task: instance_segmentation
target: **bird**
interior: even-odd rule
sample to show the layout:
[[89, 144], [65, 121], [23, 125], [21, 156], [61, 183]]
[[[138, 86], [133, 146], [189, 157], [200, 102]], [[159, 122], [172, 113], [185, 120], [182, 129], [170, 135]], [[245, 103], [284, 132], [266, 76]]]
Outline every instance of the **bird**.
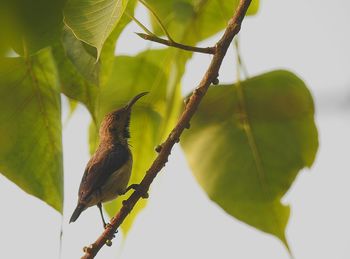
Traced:
[[138, 185], [134, 184], [127, 187], [131, 174], [133, 161], [131, 151], [129, 148], [128, 140], [130, 137], [129, 127], [132, 107], [139, 99], [149, 92], [143, 92], [133, 97], [124, 107], [113, 111], [105, 115], [100, 127], [99, 132], [100, 141], [97, 149], [88, 162], [85, 169], [80, 185], [78, 193], [78, 200], [77, 205], [70, 219], [70, 223], [75, 222], [84, 210], [97, 204], [101, 217], [105, 229], [107, 224], [104, 218], [102, 210], [102, 203], [112, 200], [132, 189], [137, 189]]

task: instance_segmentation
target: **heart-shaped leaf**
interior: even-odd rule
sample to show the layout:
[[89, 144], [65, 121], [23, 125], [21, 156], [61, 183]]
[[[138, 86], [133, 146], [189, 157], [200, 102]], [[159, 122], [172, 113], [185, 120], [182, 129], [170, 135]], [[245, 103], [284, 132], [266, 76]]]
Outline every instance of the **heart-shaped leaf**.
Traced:
[[102, 0], [98, 1], [88, 0], [69, 0], [66, 5], [64, 11], [64, 20], [66, 25], [73, 31], [77, 38], [94, 47], [97, 49], [97, 60], [100, 55], [104, 43], [121, 18], [128, 3], [128, 0]]
[[63, 201], [63, 172], [61, 130], [61, 107], [56, 70], [49, 51], [45, 50], [30, 58], [8, 58], [0, 60], [0, 172], [25, 191], [41, 199], [57, 210], [62, 213]]
[[[58, 43], [53, 47], [53, 52], [59, 73], [62, 92], [69, 97], [82, 103], [86, 106], [96, 121], [95, 114], [97, 108], [99, 88], [104, 85], [109, 78], [114, 60], [114, 54], [116, 42], [123, 30], [130, 21], [130, 18], [124, 14], [111, 34], [106, 41], [102, 49], [100, 57], [98, 61], [96, 61], [96, 49], [85, 43], [75, 38], [72, 32], [67, 28], [64, 29], [62, 33], [62, 44]], [[129, 13], [133, 13], [135, 2], [136, 1], [130, 0], [127, 9]]]
[[307, 166], [312, 166], [318, 146], [318, 137], [314, 119], [314, 109], [312, 97], [304, 83], [295, 75], [286, 71], [276, 71], [261, 75], [235, 85], [218, 86], [210, 88], [194, 117], [192, 121], [190, 130], [186, 131], [181, 142], [190, 165], [196, 178], [209, 197], [228, 213], [238, 219], [258, 229], [276, 236], [288, 247], [285, 235], [285, 228], [287, 224], [290, 212], [289, 207], [281, 204], [280, 200], [288, 190], [300, 170]]

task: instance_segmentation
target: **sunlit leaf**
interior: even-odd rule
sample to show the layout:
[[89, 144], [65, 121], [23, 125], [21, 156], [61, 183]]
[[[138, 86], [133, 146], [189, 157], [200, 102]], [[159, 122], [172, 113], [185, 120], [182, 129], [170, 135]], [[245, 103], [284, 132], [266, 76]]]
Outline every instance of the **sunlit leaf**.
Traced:
[[8, 58], [0, 60], [0, 172], [25, 191], [41, 199], [60, 212], [62, 212], [63, 204], [63, 171], [62, 156], [60, 99], [56, 71], [49, 51], [45, 50], [30, 58]]
[[210, 88], [193, 119], [190, 130], [186, 131], [181, 141], [188, 161], [196, 178], [209, 197], [231, 215], [240, 220], [258, 229], [274, 235], [287, 245], [285, 237], [285, 230], [290, 212], [289, 207], [281, 204], [280, 200], [287, 191], [302, 168], [312, 166], [318, 146], [318, 137], [314, 119], [314, 109], [312, 97], [304, 83], [295, 75], [286, 71], [274, 71], [250, 79], [241, 83], [242, 95], [239, 94], [237, 85], [218, 86]]
[[[166, 0], [146, 0], [154, 10], [166, 27], [170, 34], [176, 41], [190, 44], [194, 44], [205, 39], [226, 28], [228, 20], [232, 17], [235, 10], [240, 0]], [[259, 0], [253, 0], [248, 11], [248, 15], [256, 14], [259, 4]], [[158, 35], [161, 31], [154, 19], [152, 19], [154, 29]]]
[[99, 1], [87, 0], [68, 0], [64, 10], [64, 20], [67, 26], [73, 31], [77, 38], [96, 48], [97, 50], [97, 57], [99, 57], [104, 43], [114, 29], [121, 18], [129, 0], [103, 0]]

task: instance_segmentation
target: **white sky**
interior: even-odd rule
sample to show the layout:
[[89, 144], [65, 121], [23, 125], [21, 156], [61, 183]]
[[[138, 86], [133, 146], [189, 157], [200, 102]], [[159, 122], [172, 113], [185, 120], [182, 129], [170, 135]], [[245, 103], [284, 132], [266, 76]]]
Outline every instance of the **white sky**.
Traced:
[[[295, 183], [284, 199], [293, 208], [286, 234], [296, 259], [327, 258], [344, 259], [350, 258], [350, 206], [349, 170], [350, 122], [349, 118], [350, 104], [350, 36], [350, 2], [346, 0], [325, 1], [305, 0], [262, 0], [259, 14], [244, 21], [241, 34], [241, 47], [244, 60], [251, 75], [278, 68], [287, 68], [301, 76], [310, 88], [315, 98], [320, 145], [316, 161], [312, 169], [301, 172]], [[153, 184], [147, 208], [140, 214], [125, 243], [118, 237], [111, 248], [104, 247], [96, 258], [116, 258], [119, 253], [123, 259], [146, 258], [199, 258], [203, 259], [220, 258], [254, 259], [259, 258], [288, 258], [287, 252], [277, 239], [254, 229], [232, 218], [207, 198], [192, 176], [181, 151], [177, 145], [166, 167]], [[58, 258], [61, 217], [58, 213], [39, 200], [26, 194], [4, 177], [0, 175], [0, 201], [1, 207], [0, 234], [0, 258]], [[63, 219], [64, 236], [62, 258], [80, 258], [82, 247], [94, 241], [102, 230], [97, 208], [91, 208], [84, 212], [77, 222], [69, 225], [68, 220], [75, 206], [77, 191], [83, 171], [88, 159], [87, 127], [89, 123], [89, 116], [85, 108], [80, 107], [65, 127], [63, 136], [65, 176], [65, 215]], [[195, 87], [209, 64], [210, 56], [196, 54], [189, 64], [183, 82], [186, 93]], [[129, 54], [133, 54], [150, 45], [131, 33], [140, 30], [134, 24], [127, 29], [118, 45], [118, 51]], [[235, 77], [232, 48], [228, 53], [220, 73], [220, 82], [233, 82]], [[211, 45], [218, 39], [219, 34], [205, 42], [203, 46]], [[143, 19], [142, 8], [136, 14]]]

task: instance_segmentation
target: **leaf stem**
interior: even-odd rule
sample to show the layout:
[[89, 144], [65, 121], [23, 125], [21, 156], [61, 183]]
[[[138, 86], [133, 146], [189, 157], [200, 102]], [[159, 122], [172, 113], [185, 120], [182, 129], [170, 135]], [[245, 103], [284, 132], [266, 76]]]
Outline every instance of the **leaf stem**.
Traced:
[[191, 46], [187, 45], [164, 39], [158, 37], [153, 34], [154, 35], [151, 35], [143, 33], [136, 33], [137, 35], [146, 40], [156, 42], [165, 45], [181, 49], [194, 52], [209, 54], [214, 54], [216, 49], [215, 47], [204, 47], [206, 48]]
[[143, 4], [152, 14], [155, 18], [159, 25], [163, 31], [164, 33], [167, 37], [169, 41], [174, 42], [174, 41], [170, 35], [166, 28], [159, 17], [158, 17], [156, 13], [151, 7], [149, 4], [142, 0], [139, 0], [139, 2]]
[[205, 48], [186, 45], [184, 44], [178, 43], [173, 40], [163, 24], [160, 19], [153, 10], [147, 3], [142, 0], [139, 0], [154, 16], [159, 24], [163, 31], [166, 35], [168, 39], [164, 39], [157, 36], [152, 32], [135, 17], [125, 12], [127, 16], [137, 23], [146, 33], [136, 33], [137, 35], [146, 40], [155, 42], [168, 46], [174, 47], [176, 48], [194, 52], [209, 54], [214, 54], [216, 49], [214, 48], [216, 47], [205, 47]]

